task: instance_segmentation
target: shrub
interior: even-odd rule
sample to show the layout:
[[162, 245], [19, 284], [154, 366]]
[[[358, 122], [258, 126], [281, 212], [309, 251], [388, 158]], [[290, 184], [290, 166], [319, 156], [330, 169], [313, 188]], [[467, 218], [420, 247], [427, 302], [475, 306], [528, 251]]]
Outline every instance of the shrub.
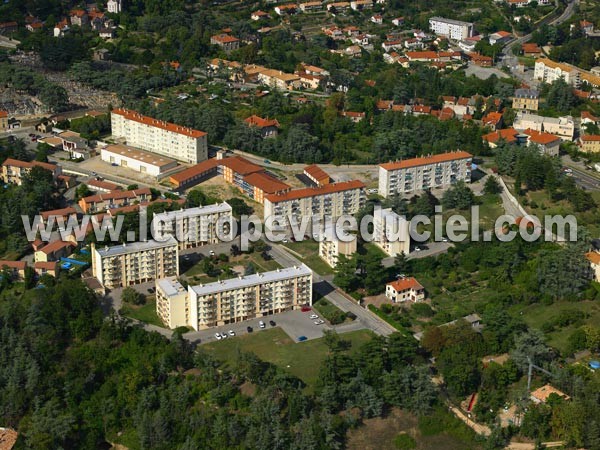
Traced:
[[411, 436], [406, 433], [401, 433], [394, 439], [394, 443], [395, 447], [401, 450], [408, 450], [416, 448], [416, 441]]

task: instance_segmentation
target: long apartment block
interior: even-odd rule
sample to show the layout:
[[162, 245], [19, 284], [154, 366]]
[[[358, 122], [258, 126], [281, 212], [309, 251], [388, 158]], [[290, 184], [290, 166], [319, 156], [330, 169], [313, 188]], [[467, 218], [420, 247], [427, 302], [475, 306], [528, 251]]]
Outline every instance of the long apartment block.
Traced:
[[446, 188], [459, 181], [470, 183], [471, 179], [471, 171], [472, 155], [464, 151], [457, 151], [440, 154], [420, 157], [399, 161], [379, 164], [379, 194], [386, 198], [395, 195], [411, 195], [430, 188]]
[[188, 287], [187, 292], [174, 276], [156, 281], [157, 314], [166, 326], [173, 328], [180, 326], [190, 326], [196, 330], [206, 329], [299, 308], [312, 304], [312, 270], [304, 265], [292, 267], [204, 284]]
[[136, 147], [171, 158], [191, 164], [196, 164], [208, 158], [207, 133], [143, 115], [135, 111], [123, 109], [114, 109], [111, 113], [111, 119], [112, 135], [118, 138], [124, 138], [128, 145]]
[[169, 234], [175, 237], [178, 242], [180, 250], [208, 244], [215, 244], [221, 241], [218, 237], [223, 237], [228, 235], [230, 230], [232, 219], [232, 208], [227, 202], [204, 206], [160, 213], [154, 215], [153, 224], [153, 232], [157, 232], [162, 235]]
[[280, 225], [287, 226], [289, 217], [300, 221], [305, 217], [311, 220], [316, 219], [323, 221], [326, 217], [334, 219], [346, 215], [352, 215], [358, 212], [365, 203], [366, 199], [364, 188], [364, 183], [358, 180], [344, 182], [332, 183], [320, 187], [296, 189], [283, 193], [264, 196], [264, 211], [265, 219], [272, 217], [281, 222]]
[[117, 246], [98, 248], [92, 245], [92, 268], [93, 276], [106, 288], [111, 289], [133, 285], [165, 277], [179, 275], [178, 244], [174, 237], [170, 236], [162, 242], [153, 240], [143, 242], [125, 243]]

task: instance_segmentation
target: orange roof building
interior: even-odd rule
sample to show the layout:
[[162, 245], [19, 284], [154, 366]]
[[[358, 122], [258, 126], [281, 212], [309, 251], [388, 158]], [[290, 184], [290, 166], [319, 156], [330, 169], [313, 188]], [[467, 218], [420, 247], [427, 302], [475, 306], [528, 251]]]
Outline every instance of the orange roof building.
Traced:
[[386, 297], [395, 303], [410, 301], [414, 303], [425, 300], [425, 288], [413, 277], [407, 277], [405, 278], [401, 278], [395, 281], [386, 284]]
[[280, 126], [279, 122], [275, 119], [268, 119], [262, 118], [256, 115], [252, 115], [244, 120], [244, 121], [248, 126], [260, 128], [261, 133], [262, 138], [272, 137], [276, 137], [278, 133], [278, 129]]
[[488, 144], [492, 148], [497, 147], [498, 143], [502, 141], [508, 143], [516, 143], [518, 140], [519, 132], [513, 128], [508, 128], [506, 129], [497, 130], [487, 134], [482, 137], [483, 141]]
[[323, 186], [329, 184], [331, 180], [330, 176], [325, 171], [315, 164], [304, 167], [304, 174], [317, 186]]
[[548, 384], [545, 385], [531, 392], [531, 400], [535, 403], [546, 403], [550, 395], [554, 394], [560, 397], [566, 401], [570, 400], [569, 396], [561, 391]]

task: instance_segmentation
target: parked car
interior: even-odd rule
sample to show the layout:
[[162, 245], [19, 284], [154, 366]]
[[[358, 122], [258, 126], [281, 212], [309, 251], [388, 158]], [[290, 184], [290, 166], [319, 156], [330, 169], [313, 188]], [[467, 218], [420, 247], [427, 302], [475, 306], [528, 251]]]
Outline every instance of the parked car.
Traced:
[[228, 338], [227, 337], [227, 335], [224, 331], [222, 334], [221, 332], [221, 337], [224, 339]]
[[308, 317], [311, 319], [319, 319], [319, 316], [317, 314], [313, 314]]
[[319, 325], [324, 324], [324, 321], [321, 319], [317, 320], [316, 319], [313, 323], [316, 325]]
[[251, 326], [247, 326], [247, 332], [249, 333], [253, 332], [253, 328]]
[[229, 336], [233, 336], [232, 337], [236, 335], [234, 331], [233, 330], [229, 330]]
[[276, 324], [274, 320], [270, 320], [269, 323], [270, 325], [274, 327], [275, 325], [276, 327]]
[[261, 320], [259, 323], [259, 327], [262, 329], [265, 328], [265, 323]]
[[215, 252], [212, 250], [211, 249], [209, 253], [210, 255], [211, 256], [215, 256]]
[[310, 306], [306, 305], [304, 306], [302, 306], [301, 311], [304, 312], [308, 312], [312, 310], [312, 308]]
[[217, 340], [221, 340], [222, 338], [221, 334], [217, 332], [216, 334], [215, 332], [215, 337]]
[[307, 337], [305, 336], [300, 336], [299, 338], [298, 336], [298, 341], [301, 342], [306, 341], [307, 339]]

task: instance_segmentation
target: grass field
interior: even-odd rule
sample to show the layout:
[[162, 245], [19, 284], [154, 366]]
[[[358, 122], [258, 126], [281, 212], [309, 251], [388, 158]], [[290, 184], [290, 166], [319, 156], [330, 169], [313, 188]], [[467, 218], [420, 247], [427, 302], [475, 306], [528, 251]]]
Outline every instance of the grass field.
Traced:
[[124, 304], [121, 310], [121, 314], [128, 317], [138, 320], [142, 322], [163, 327], [165, 326], [160, 320], [156, 314], [156, 302], [154, 297], [148, 297], [145, 305], [139, 306], [127, 304]]
[[[245, 334], [234, 338], [202, 345], [201, 349], [214, 355], [217, 359], [231, 363], [235, 361], [238, 349], [256, 354], [261, 359], [276, 365], [288, 371], [302, 380], [307, 384], [309, 390], [312, 390], [317, 379], [320, 366], [328, 351], [323, 338], [299, 343], [294, 342], [280, 327], [262, 331], [257, 331], [251, 334]], [[373, 335], [371, 331], [363, 330], [342, 334], [342, 339], [352, 342], [349, 352], [354, 351], [363, 343], [371, 339]]]
[[[314, 310], [330, 322], [333, 323], [332, 321], [336, 316], [340, 316], [345, 313], [326, 299], [321, 297], [317, 300], [314, 298], [317, 296], [313, 296], [313, 304], [312, 306]], [[346, 317], [344, 321], [347, 322], [352, 321], [352, 318]]]
[[[266, 260], [257, 252], [247, 254], [243, 254], [233, 257], [229, 257], [229, 262], [222, 262], [215, 258], [213, 263], [222, 270], [226, 267], [242, 266], [246, 267], [249, 263], [253, 264], [257, 272], [263, 272], [275, 270], [282, 266], [273, 259]], [[202, 266], [200, 261], [183, 273], [184, 276], [191, 279], [195, 282], [201, 282], [205, 283], [215, 281], [219, 278], [223, 278], [223, 276], [211, 277], [202, 271]]]
[[[600, 324], [600, 303], [593, 301], [582, 301], [580, 302], [557, 302], [550, 305], [545, 305], [539, 303], [527, 306], [517, 305], [510, 311], [514, 314], [522, 316], [523, 319], [530, 327], [540, 329], [544, 324], [561, 315], [565, 310], [577, 310], [586, 313], [586, 318], [583, 323], [594, 325]], [[570, 325], [547, 334], [548, 340], [548, 344], [556, 348], [562, 352], [566, 352], [568, 345], [568, 339], [571, 333], [579, 327], [575, 325]]]
[[319, 243], [312, 239], [306, 239], [300, 242], [289, 242], [284, 245], [295, 252], [301, 255], [302, 261], [312, 269], [321, 275], [334, 274], [333, 268], [328, 265], [324, 260], [319, 257]]

